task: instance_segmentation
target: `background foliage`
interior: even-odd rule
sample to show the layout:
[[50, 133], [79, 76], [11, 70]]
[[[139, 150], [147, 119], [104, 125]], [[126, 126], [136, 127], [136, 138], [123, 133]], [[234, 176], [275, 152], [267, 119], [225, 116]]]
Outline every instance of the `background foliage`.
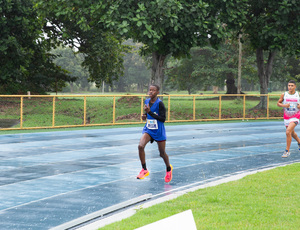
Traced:
[[[243, 34], [243, 53], [242, 74], [243, 82], [255, 85], [258, 81], [261, 93], [266, 93], [272, 85], [278, 87], [290, 78], [299, 79], [299, 60], [295, 58], [300, 54], [299, 21], [300, 2], [295, 0], [272, 0], [268, 1], [256, 0], [206, 0], [201, 2], [172, 0], [126, 1], [51, 0], [0, 0], [0, 27], [1, 31], [0, 44], [0, 92], [4, 94], [12, 94], [25, 93], [29, 90], [36, 94], [62, 90], [68, 82], [71, 91], [74, 85], [80, 89], [90, 90], [93, 86], [102, 87], [105, 82], [107, 92], [109, 85], [112, 91], [129, 91], [133, 89], [142, 93], [151, 81], [163, 85], [168, 77], [166, 88], [186, 90], [190, 93], [213, 86], [223, 87], [225, 82], [234, 82], [237, 76], [237, 34]], [[69, 47], [81, 61], [70, 60], [69, 64], [62, 57], [62, 50]], [[150, 62], [151, 76], [146, 68]], [[145, 55], [142, 60], [138, 54]], [[54, 51], [58, 46], [61, 51]]]

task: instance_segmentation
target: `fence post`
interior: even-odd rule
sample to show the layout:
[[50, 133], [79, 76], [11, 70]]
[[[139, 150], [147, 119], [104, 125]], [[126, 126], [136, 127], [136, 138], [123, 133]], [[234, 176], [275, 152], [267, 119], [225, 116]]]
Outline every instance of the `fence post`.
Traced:
[[168, 95], [168, 121], [170, 121], [170, 110], [171, 106], [170, 101], [170, 95]]
[[20, 109], [20, 127], [22, 130], [23, 126], [23, 96], [21, 96]]
[[195, 96], [193, 96], [193, 120], [194, 122], [196, 118], [195, 117], [196, 113], [195, 102]]
[[267, 119], [269, 119], [269, 93], [267, 96]]
[[56, 99], [54, 95], [53, 98], [53, 110], [52, 123], [52, 127], [56, 126], [55, 125], [55, 105], [56, 107], [55, 101]]
[[221, 120], [221, 106], [222, 102], [221, 104], [222, 97], [223, 96], [219, 95], [219, 120]]
[[245, 119], [245, 107], [246, 99], [246, 95], [243, 95], [243, 119]]
[[115, 108], [116, 104], [115, 99], [115, 95], [113, 98], [113, 124], [115, 124]]
[[86, 96], [84, 96], [84, 127], [86, 124]]
[[142, 118], [143, 112], [144, 114], [143, 108], [144, 98], [142, 95], [141, 100], [141, 116], [140, 121], [143, 122]]

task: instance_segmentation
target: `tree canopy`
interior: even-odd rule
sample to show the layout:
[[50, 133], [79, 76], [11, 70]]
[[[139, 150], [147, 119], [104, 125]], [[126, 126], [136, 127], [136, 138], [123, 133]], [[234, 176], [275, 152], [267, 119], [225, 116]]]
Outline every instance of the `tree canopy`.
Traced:
[[66, 70], [71, 77], [76, 78], [76, 81], [70, 83], [70, 88], [71, 92], [73, 92], [73, 86], [76, 85], [82, 90], [87, 90], [89, 89], [91, 85], [88, 80], [89, 76], [88, 72], [82, 65], [83, 60], [84, 62], [84, 58], [82, 54], [78, 54], [71, 49], [72, 48], [60, 46], [50, 52], [55, 55], [54, 63], [59, 66], [63, 69]]
[[142, 93], [144, 88], [147, 89], [148, 87], [151, 74], [151, 72], [147, 67], [147, 65], [145, 61], [141, 56], [139, 50], [142, 45], [143, 44], [137, 43], [139, 44], [135, 44], [130, 40], [125, 43], [134, 47], [132, 51], [132, 52], [126, 54], [124, 58], [124, 74], [123, 79], [127, 82], [116, 82], [116, 83], [120, 88], [120, 83], [127, 87], [129, 90], [131, 85], [136, 85], [138, 90], [138, 92]]
[[124, 53], [128, 51], [129, 47], [122, 45], [123, 39], [115, 32], [107, 29], [104, 24], [99, 22], [106, 13], [109, 3], [105, 1], [73, 0], [64, 1], [50, 0], [46, 1], [40, 0], [34, 0], [40, 16], [45, 19], [44, 32], [54, 41], [58, 44], [62, 44], [70, 46], [77, 49], [79, 53], [84, 54], [83, 66], [89, 71], [89, 80], [95, 82], [96, 86], [100, 87], [103, 81], [111, 84], [115, 80], [123, 73], [123, 59]]
[[225, 1], [212, 1], [214, 0], [199, 1], [187, 0], [189, 1], [167, 0], [152, 1], [146, 0], [142, 0], [137, 2], [133, 0], [120, 0], [116, 1], [112, 1], [107, 14], [102, 19], [108, 28], [118, 30], [120, 34], [126, 37], [145, 44], [143, 48], [143, 54], [152, 54], [152, 81], [162, 86], [163, 80], [163, 67], [167, 55], [171, 55], [175, 57], [183, 57], [189, 55], [190, 48], [197, 46], [203, 46], [209, 43], [215, 46], [221, 42], [224, 34], [224, 27], [222, 24], [220, 14], [222, 7], [227, 10], [222, 13], [222, 17], [232, 19], [238, 15], [240, 11], [230, 11], [231, 9], [236, 8], [235, 4], [238, 4], [239, 0]]
[[[19, 92], [22, 85], [22, 90], [31, 89], [44, 91], [58, 89], [58, 85], [63, 86], [64, 82], [74, 80], [61, 68], [53, 63], [54, 56], [49, 51], [59, 45], [71, 46], [75, 51], [84, 54], [84, 60], [82, 64], [89, 72], [89, 80], [95, 82], [98, 87], [102, 85], [103, 81], [110, 83], [115, 82], [123, 73], [123, 58], [129, 47], [123, 44], [123, 39], [131, 39], [135, 42], [143, 43], [142, 55], [152, 55], [152, 81], [162, 86], [164, 78], [164, 70], [166, 58], [170, 56], [177, 58], [189, 56], [191, 47], [203, 47], [210, 44], [215, 48], [225, 39], [229, 32], [238, 34], [242, 33], [248, 38], [252, 48], [256, 53], [257, 68], [262, 94], [267, 93], [268, 85], [270, 80], [276, 53], [282, 51], [287, 55], [300, 55], [300, 33], [299, 29], [300, 17], [300, 2], [296, 0], [206, 0], [200, 1], [188, 0], [184, 1], [172, 0], [142, 0], [138, 1], [130, 0], [95, 1], [83, 0], [26, 0], [22, 1], [14, 0], [0, 0], [0, 12], [1, 16], [0, 23], [1, 35], [0, 42], [1, 60], [0, 78], [1, 88], [9, 92]], [[262, 99], [262, 108], [266, 105]]]
[[32, 1], [28, 0], [21, 1], [13, 0], [0, 0], [0, 28], [1, 32], [0, 45], [0, 92], [8, 94], [22, 93], [28, 90], [38, 93], [55, 90], [58, 81], [60, 80], [64, 81], [71, 80], [65, 73], [65, 72], [53, 63], [54, 56], [49, 53], [49, 42], [43, 37], [42, 30], [43, 21], [38, 18], [37, 13], [33, 8]]
[[[177, 66], [173, 66], [168, 73], [167, 83], [174, 87], [177, 85], [180, 90], [188, 90], [189, 93], [194, 92], [200, 89], [205, 89], [211, 86], [223, 87], [226, 81], [227, 85], [227, 94], [237, 94], [237, 89], [234, 85], [234, 80], [237, 74], [237, 65], [238, 59], [237, 44], [235, 44], [229, 40], [223, 44], [216, 50], [209, 46], [203, 47], [196, 47], [191, 49], [191, 57], [189, 58], [182, 59]], [[242, 61], [243, 63], [243, 75], [245, 80], [252, 82], [254, 77], [253, 75], [255, 62], [254, 61], [254, 55], [244, 53]]]
[[[266, 1], [260, 0], [248, 0], [246, 3], [240, 6], [240, 10], [244, 13], [245, 19], [241, 27], [241, 31], [247, 35], [252, 47], [256, 53], [256, 59], [258, 71], [258, 75], [260, 82], [260, 94], [268, 94], [268, 88], [272, 73], [274, 61], [276, 55], [280, 50], [289, 55], [295, 55], [300, 56], [300, 10], [300, 2], [296, 0], [270, 0]], [[261, 97], [261, 102], [259, 105], [260, 108], [266, 108], [267, 104], [266, 97]]]

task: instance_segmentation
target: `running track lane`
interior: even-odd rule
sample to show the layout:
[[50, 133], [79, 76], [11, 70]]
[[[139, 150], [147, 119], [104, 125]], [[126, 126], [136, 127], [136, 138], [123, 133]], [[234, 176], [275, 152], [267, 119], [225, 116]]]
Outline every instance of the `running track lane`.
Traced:
[[52, 228], [81, 217], [135, 198], [147, 194], [151, 194], [155, 197], [163, 196], [178, 190], [237, 173], [296, 162], [300, 162], [296, 141], [292, 142], [290, 158], [285, 159], [281, 158], [285, 145], [285, 128], [282, 122], [243, 122], [233, 123], [166, 126], [167, 134], [167, 146], [166, 151], [174, 168], [172, 181], [168, 184], [164, 183], [165, 167], [163, 161], [159, 156], [156, 143], [148, 144], [146, 148], [146, 158], [150, 176], [143, 180], [137, 180], [136, 176], [141, 169], [137, 148], [143, 127], [127, 128], [97, 129], [74, 131], [63, 131], [23, 134], [0, 135], [0, 229], [27, 229], [38, 230]]

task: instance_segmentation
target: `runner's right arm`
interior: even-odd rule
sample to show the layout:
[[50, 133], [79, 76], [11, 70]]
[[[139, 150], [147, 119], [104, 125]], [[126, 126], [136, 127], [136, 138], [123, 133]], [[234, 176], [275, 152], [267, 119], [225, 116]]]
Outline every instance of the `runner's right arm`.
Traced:
[[280, 97], [280, 98], [277, 103], [277, 106], [280, 107], [285, 107], [287, 108], [291, 105], [289, 103], [285, 104], [281, 103], [284, 101], [284, 92]]

